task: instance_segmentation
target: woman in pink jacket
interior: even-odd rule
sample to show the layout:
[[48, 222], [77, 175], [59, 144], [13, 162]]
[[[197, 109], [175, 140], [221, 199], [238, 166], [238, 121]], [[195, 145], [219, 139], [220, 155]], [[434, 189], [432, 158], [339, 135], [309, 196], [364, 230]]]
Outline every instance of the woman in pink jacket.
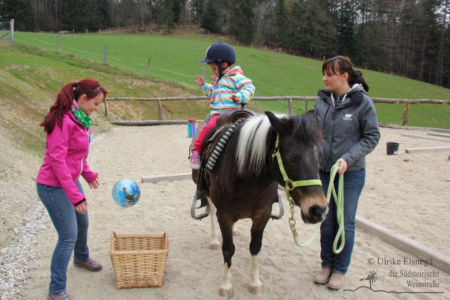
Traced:
[[47, 134], [46, 139], [46, 150], [43, 164], [40, 169], [36, 180], [38, 194], [49, 214], [58, 235], [58, 240], [51, 260], [51, 280], [47, 299], [56, 299], [67, 300], [71, 299], [66, 292], [66, 272], [71, 255], [74, 250], [74, 265], [94, 272], [102, 270], [102, 265], [90, 258], [87, 245], [88, 213], [87, 207], [88, 203], [79, 180], [80, 175], [87, 181], [91, 189], [99, 186], [97, 173], [92, 172], [89, 168], [86, 161], [89, 151], [91, 139], [90, 127], [92, 123], [90, 115], [97, 110], [107, 95], [107, 91], [94, 79], [85, 79], [77, 83], [67, 83], [58, 94], [55, 102], [41, 124]]

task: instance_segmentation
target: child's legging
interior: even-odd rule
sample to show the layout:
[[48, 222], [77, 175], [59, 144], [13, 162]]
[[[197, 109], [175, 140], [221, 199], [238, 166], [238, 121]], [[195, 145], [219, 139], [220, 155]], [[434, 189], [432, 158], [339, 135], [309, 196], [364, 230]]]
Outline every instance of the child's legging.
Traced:
[[197, 139], [194, 143], [194, 148], [193, 146], [192, 151], [196, 151], [200, 153], [201, 153], [203, 148], [206, 143], [204, 140], [203, 142], [203, 140], [212, 127], [216, 124], [216, 120], [219, 115], [217, 114], [215, 115], [213, 115], [210, 121], [204, 126]]

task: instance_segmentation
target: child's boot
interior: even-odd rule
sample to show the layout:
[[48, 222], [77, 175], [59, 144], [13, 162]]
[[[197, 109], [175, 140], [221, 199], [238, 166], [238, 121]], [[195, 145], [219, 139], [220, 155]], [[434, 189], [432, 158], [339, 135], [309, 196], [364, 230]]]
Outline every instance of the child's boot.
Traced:
[[200, 153], [194, 150], [192, 153], [190, 160], [190, 166], [193, 170], [197, 170], [200, 169]]

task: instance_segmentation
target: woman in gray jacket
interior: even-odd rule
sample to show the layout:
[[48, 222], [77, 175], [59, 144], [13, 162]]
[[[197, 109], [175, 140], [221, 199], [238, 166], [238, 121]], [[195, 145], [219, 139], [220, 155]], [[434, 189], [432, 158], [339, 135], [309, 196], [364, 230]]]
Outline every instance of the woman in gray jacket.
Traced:
[[[330, 177], [331, 168], [336, 163], [340, 163], [338, 174], [344, 174], [344, 206], [345, 246], [339, 254], [333, 253], [333, 244], [338, 228], [336, 213], [336, 205], [334, 199], [330, 199], [329, 211], [325, 220], [321, 226], [321, 252], [322, 268], [313, 281], [319, 284], [327, 284], [330, 289], [340, 289], [343, 285], [345, 275], [349, 266], [354, 245], [355, 227], [355, 218], [359, 198], [365, 183], [365, 158], [378, 144], [380, 137], [380, 133], [374, 104], [367, 94], [369, 88], [364, 79], [361, 72], [353, 69], [351, 60], [347, 57], [337, 56], [324, 62], [322, 68], [323, 78], [326, 88], [318, 91], [318, 96], [315, 106], [315, 115], [320, 125], [323, 136], [322, 153], [320, 167], [320, 177], [322, 181], [324, 193], [327, 193]], [[335, 186], [337, 187], [338, 177], [336, 175]]]

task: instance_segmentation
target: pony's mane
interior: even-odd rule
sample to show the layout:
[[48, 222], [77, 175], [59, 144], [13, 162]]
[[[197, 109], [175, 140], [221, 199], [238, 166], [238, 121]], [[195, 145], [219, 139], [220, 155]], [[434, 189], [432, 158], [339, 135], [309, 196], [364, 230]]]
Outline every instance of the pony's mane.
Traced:
[[[270, 121], [266, 115], [258, 115], [249, 118], [244, 122], [239, 133], [239, 137], [236, 154], [236, 158], [237, 162], [239, 175], [259, 175], [264, 168], [266, 167], [268, 152], [275, 145], [270, 145], [268, 139], [272, 130]], [[285, 114], [277, 114], [276, 117], [285, 122], [288, 128], [292, 130], [292, 134], [303, 144], [310, 144], [319, 145], [322, 139], [320, 130], [313, 119], [306, 115], [289, 116]]]

